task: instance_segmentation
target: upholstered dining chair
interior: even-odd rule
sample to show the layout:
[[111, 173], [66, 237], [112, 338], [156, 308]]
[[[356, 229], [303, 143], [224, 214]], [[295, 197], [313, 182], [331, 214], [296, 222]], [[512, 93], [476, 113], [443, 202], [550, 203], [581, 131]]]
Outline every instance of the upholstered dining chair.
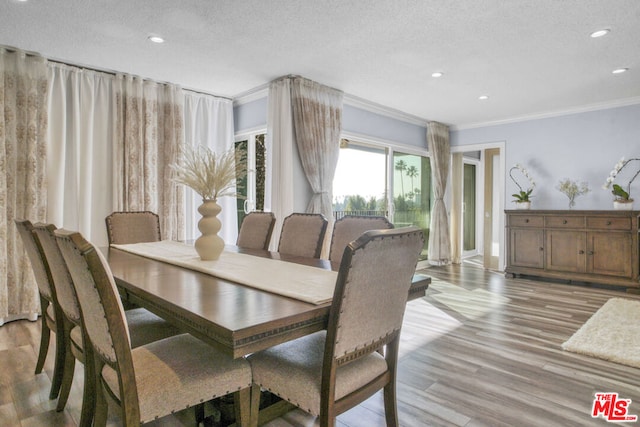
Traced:
[[147, 211], [133, 211], [129, 212], [113, 212], [105, 218], [108, 240], [109, 244], [128, 244], [146, 242], [161, 241], [161, 234], [159, 216], [153, 212]]
[[[56, 410], [62, 412], [67, 402], [74, 375], [75, 359], [82, 363], [85, 371], [82, 406], [79, 427], [90, 426], [93, 418], [95, 403], [95, 394], [96, 390], [93, 357], [92, 349], [82, 327], [80, 309], [69, 271], [55, 239], [54, 232], [57, 228], [52, 224], [34, 224], [32, 232], [49, 268], [52, 281], [62, 313], [60, 321], [64, 323], [64, 338], [65, 357], [64, 371], [60, 393], [58, 399]], [[133, 348], [171, 336], [179, 334], [180, 330], [144, 308], [137, 308], [124, 312], [130, 332], [131, 345]]]
[[321, 253], [328, 222], [322, 214], [300, 213], [293, 213], [284, 219], [280, 236], [278, 252], [285, 254], [291, 254], [311, 258], [319, 258]]
[[339, 263], [342, 258], [343, 252], [348, 244], [357, 238], [366, 231], [380, 229], [390, 229], [394, 228], [393, 224], [386, 218], [382, 216], [367, 216], [349, 215], [341, 218], [335, 221], [333, 229], [329, 254], [329, 261]]
[[272, 212], [251, 212], [245, 216], [241, 224], [236, 244], [240, 247], [250, 249], [268, 249], [276, 219]]
[[237, 426], [248, 425], [248, 404], [251, 381], [250, 367], [244, 358], [234, 359], [189, 334], [181, 334], [132, 349], [129, 329], [125, 320], [125, 314], [109, 267], [101, 253], [78, 233], [62, 230], [55, 230], [56, 239], [70, 272], [80, 307], [83, 326], [93, 347], [96, 358], [96, 378], [98, 386], [95, 426], [105, 426], [107, 419], [107, 404], [111, 403], [118, 408], [122, 424], [128, 426], [135, 426], [193, 406], [201, 406], [205, 401], [234, 392], [237, 400]]
[[[320, 427], [334, 426], [336, 416], [360, 403], [379, 390], [384, 388], [384, 401], [387, 426], [398, 426], [396, 399], [396, 376], [400, 333], [409, 289], [423, 243], [423, 232], [415, 226], [390, 230], [377, 230], [367, 231], [344, 250], [334, 292], [327, 329], [248, 356], [253, 375], [251, 402], [252, 422], [258, 411], [260, 388], [266, 389], [313, 415], [319, 416]], [[386, 345], [384, 355], [377, 351]]]
[[35, 370], [35, 374], [41, 373], [47, 356], [52, 330], [55, 334], [56, 344], [56, 350], [52, 382], [49, 398], [54, 399], [59, 395], [64, 371], [64, 359], [65, 353], [63, 316], [52, 281], [50, 272], [41, 250], [32, 233], [33, 225], [29, 220], [22, 220], [16, 219], [15, 223], [32, 268], [39, 293], [41, 309], [41, 330], [40, 345]]

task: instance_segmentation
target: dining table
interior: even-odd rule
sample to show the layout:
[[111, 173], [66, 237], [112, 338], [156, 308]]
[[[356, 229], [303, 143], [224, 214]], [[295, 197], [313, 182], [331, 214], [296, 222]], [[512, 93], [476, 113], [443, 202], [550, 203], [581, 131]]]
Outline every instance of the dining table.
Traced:
[[[237, 358], [325, 329], [328, 323], [331, 301], [310, 302], [239, 283], [230, 279], [134, 253], [112, 246], [100, 248], [111, 270], [123, 302], [145, 308], [172, 323], [182, 330], [195, 336], [214, 346], [232, 357]], [[326, 260], [281, 254], [277, 252], [242, 248], [226, 244], [224, 253], [245, 255], [245, 259], [256, 262], [262, 269], [266, 260], [289, 263], [330, 271], [338, 271], [340, 265]], [[415, 274], [408, 295], [408, 301], [424, 296], [431, 280], [427, 275]], [[258, 281], [264, 276], [258, 269], [255, 275]], [[277, 280], [287, 281], [286, 277]], [[389, 292], [393, 291], [391, 282]]]

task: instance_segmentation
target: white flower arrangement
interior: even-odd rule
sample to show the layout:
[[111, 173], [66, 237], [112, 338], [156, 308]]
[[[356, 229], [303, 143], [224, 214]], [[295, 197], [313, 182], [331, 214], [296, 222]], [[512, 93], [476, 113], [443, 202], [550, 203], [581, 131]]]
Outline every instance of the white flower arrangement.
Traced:
[[[519, 203], [526, 202], [530, 202], [530, 197], [536, 184], [526, 168], [517, 162], [509, 171], [509, 175], [512, 181], [515, 183], [519, 190], [519, 192], [512, 195], [515, 199], [514, 202]], [[522, 187], [513, 176], [512, 173], [515, 170], [519, 170], [529, 182], [529, 185], [525, 191]]]
[[621, 171], [625, 167], [632, 161], [640, 161], [640, 158], [634, 158], [627, 160], [623, 157], [614, 165], [614, 167], [607, 178], [602, 188], [606, 190], [612, 188], [612, 193], [615, 197], [615, 200], [621, 202], [629, 202], [634, 200], [630, 198], [631, 184], [640, 173], [640, 169], [634, 174], [628, 183], [626, 190], [619, 185], [614, 183], [617, 176]]
[[568, 178], [564, 178], [558, 182], [556, 188], [561, 192], [566, 195], [569, 199], [569, 208], [575, 207], [575, 198], [582, 195], [587, 194], [590, 190], [588, 186], [588, 183], [583, 181], [581, 182], [574, 181]]
[[182, 149], [182, 158], [178, 163], [170, 165], [175, 174], [173, 178], [174, 182], [190, 187], [205, 200], [215, 200], [222, 196], [236, 196], [237, 179], [243, 178], [246, 172], [245, 162], [241, 161], [241, 155], [235, 151], [233, 147], [227, 151], [219, 155], [207, 147], [186, 145]]

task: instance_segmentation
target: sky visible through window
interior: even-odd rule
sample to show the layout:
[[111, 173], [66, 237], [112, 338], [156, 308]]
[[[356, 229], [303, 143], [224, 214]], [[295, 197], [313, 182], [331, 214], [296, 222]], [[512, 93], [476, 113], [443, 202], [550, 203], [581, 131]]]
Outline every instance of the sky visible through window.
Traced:
[[385, 189], [385, 154], [351, 149], [341, 149], [333, 183], [333, 194], [334, 200], [342, 200], [345, 196], [358, 195], [362, 196], [366, 199], [373, 197], [377, 199], [383, 197]]

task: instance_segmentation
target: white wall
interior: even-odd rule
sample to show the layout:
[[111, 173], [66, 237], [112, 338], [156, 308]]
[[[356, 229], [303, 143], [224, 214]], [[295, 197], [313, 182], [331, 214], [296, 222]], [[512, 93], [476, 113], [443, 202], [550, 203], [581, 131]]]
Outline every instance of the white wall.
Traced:
[[[451, 146], [460, 146], [500, 141], [505, 141], [505, 153], [507, 172], [515, 163], [521, 163], [527, 168], [536, 182], [532, 203], [532, 209], [568, 209], [568, 198], [555, 188], [560, 179], [567, 178], [588, 182], [591, 192], [576, 199], [575, 209], [612, 210], [612, 195], [601, 187], [616, 162], [623, 156], [627, 158], [640, 157], [640, 104], [628, 106], [485, 127], [453, 131], [451, 135]], [[505, 175], [507, 195], [505, 209], [513, 208], [510, 195], [516, 192], [518, 187]], [[632, 194], [637, 197], [636, 209], [640, 209], [640, 178], [633, 183]], [[635, 173], [640, 167], [640, 161], [626, 168]]]

